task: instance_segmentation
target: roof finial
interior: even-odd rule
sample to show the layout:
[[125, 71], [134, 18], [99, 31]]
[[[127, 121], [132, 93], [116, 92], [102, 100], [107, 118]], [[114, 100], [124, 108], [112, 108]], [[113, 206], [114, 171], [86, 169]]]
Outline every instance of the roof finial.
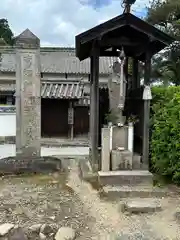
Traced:
[[124, 13], [130, 13], [131, 7], [131, 5], [135, 3], [137, 1], [135, 0], [123, 0], [122, 5], [123, 8], [124, 6]]

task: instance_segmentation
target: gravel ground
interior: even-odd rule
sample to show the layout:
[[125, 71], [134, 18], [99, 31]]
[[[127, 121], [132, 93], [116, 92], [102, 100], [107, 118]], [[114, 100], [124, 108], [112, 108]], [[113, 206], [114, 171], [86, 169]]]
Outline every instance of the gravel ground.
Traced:
[[0, 181], [0, 223], [7, 222], [17, 224], [23, 227], [28, 227], [36, 223], [56, 223], [59, 227], [64, 226], [68, 226], [74, 228], [77, 233], [77, 239], [80, 240], [88, 239], [115, 240], [172, 240], [180, 239], [180, 227], [176, 222], [174, 218], [174, 214], [180, 204], [179, 196], [172, 198], [161, 199], [163, 211], [154, 214], [134, 215], [128, 215], [119, 211], [119, 202], [112, 202], [99, 199], [97, 191], [91, 187], [91, 185], [81, 180], [78, 174], [78, 168], [76, 162], [72, 161], [70, 173], [47, 175], [37, 175], [31, 176], [2, 178]]
[[56, 223], [59, 227], [63, 226], [67, 226], [71, 227], [77, 231], [77, 235], [80, 236], [81, 235], [86, 236], [92, 227], [94, 221], [93, 217], [89, 217], [87, 213], [84, 211], [82, 202], [80, 200], [73, 190], [66, 186], [66, 175], [52, 176], [41, 175], [37, 176], [4, 178], [0, 182], [0, 223], [10, 223], [17, 224], [24, 228], [28, 227], [34, 224], [45, 223], [51, 224]]
[[161, 200], [163, 211], [152, 214], [129, 215], [121, 213], [119, 209], [120, 201], [114, 202], [104, 201], [99, 199], [97, 191], [89, 184], [80, 180], [78, 176], [78, 169], [76, 164], [74, 161], [71, 173], [69, 177], [69, 184], [77, 194], [83, 203], [88, 213], [96, 219], [91, 237], [88, 239], [99, 239], [106, 240], [104, 239], [115, 240], [170, 240], [176, 240], [180, 239], [180, 227], [175, 220], [174, 214], [180, 206], [180, 195], [176, 195], [172, 198], [165, 198]]

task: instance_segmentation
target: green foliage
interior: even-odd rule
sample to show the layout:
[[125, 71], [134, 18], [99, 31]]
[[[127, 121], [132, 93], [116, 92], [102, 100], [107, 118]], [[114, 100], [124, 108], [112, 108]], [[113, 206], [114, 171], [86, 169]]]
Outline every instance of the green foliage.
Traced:
[[105, 119], [106, 120], [108, 124], [109, 123], [115, 124], [117, 122], [118, 118], [117, 113], [116, 115], [113, 111], [109, 111], [109, 112], [110, 113], [106, 114]]
[[3, 38], [5, 42], [9, 45], [13, 45], [14, 43], [14, 37], [13, 33], [10, 28], [7, 20], [5, 19], [0, 19], [0, 38]]
[[153, 88], [152, 114], [152, 125], [151, 148], [151, 156], [152, 170], [156, 173], [175, 183], [180, 183], [180, 87], [174, 87], [167, 87], [169, 88], [161, 87], [157, 87]]
[[175, 38], [177, 41], [168, 48], [167, 48], [165, 52], [161, 53], [159, 58], [153, 59], [152, 78], [156, 81], [157, 79], [166, 86], [173, 82], [176, 86], [180, 84], [180, 59], [179, 61], [180, 55], [180, 0], [167, 0], [163, 1], [159, 0], [151, 1], [151, 5], [148, 9], [147, 18], [146, 16], [146, 21], [154, 25], [163, 31]]

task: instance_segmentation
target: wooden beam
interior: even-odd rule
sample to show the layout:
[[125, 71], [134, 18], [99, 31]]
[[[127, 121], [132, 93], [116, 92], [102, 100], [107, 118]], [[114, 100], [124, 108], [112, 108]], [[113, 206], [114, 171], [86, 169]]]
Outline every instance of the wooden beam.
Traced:
[[117, 51], [112, 50], [114, 51], [110, 51], [100, 50], [100, 56], [103, 56], [105, 57], [108, 56], [106, 57], [110, 56], [108, 57], [115, 56], [119, 56], [119, 52]]
[[[128, 54], [128, 46], [125, 46], [125, 53], [126, 53], [128, 57], [134, 57], [138, 59], [142, 54], [143, 53], [148, 49], [149, 45], [149, 43], [145, 43], [147, 44], [139, 44], [134, 46], [134, 51], [132, 48], [132, 54]], [[112, 47], [113, 50], [107, 50], [105, 49], [109, 47], [107, 45], [106, 47], [102, 47], [100, 50], [100, 56], [119, 56], [119, 51], [117, 51], [118, 47]], [[122, 47], [120, 46], [119, 46], [120, 49]]]
[[[144, 100], [144, 114], [143, 131], [143, 164], [147, 170], [149, 167], [149, 133], [150, 115], [150, 100]], [[145, 64], [144, 79], [144, 84], [145, 86], [150, 84], [151, 68], [151, 57], [152, 57], [149, 51], [147, 51], [146, 54]]]
[[91, 72], [90, 91], [91, 96], [90, 99], [91, 99], [90, 104], [90, 148], [91, 162], [93, 170], [98, 170], [99, 166], [98, 156], [99, 156], [98, 150], [99, 124], [99, 54], [98, 43], [96, 42], [93, 47], [90, 60], [91, 62]]
[[91, 41], [95, 41], [98, 36], [99, 38], [100, 34], [102, 37], [106, 34], [110, 34], [108, 33], [115, 31], [113, 30], [119, 29], [125, 25], [127, 21], [126, 20], [123, 16], [118, 16], [114, 21], [110, 20], [95, 27], [87, 31], [76, 36], [78, 42], [80, 39], [80, 44], [84, 44]]
[[[167, 44], [171, 44], [173, 42], [169, 42], [169, 40], [163, 38], [167, 36], [169, 35], [167, 35], [165, 36], [165, 34], [158, 29], [153, 29], [157, 32], [152, 34], [151, 31], [148, 30], [146, 26], [146, 28], [142, 28], [141, 26], [138, 27], [134, 25], [136, 24], [130, 24], [129, 26], [134, 29], [150, 37], [148, 38], [151, 38], [151, 41], [157, 40], [167, 46]], [[163, 34], [164, 36], [159, 36]], [[142, 21], [141, 24], [144, 24]]]
[[140, 44], [142, 45], [137, 46], [136, 51], [137, 52], [136, 56], [137, 58], [147, 51], [148, 48], [149, 50], [150, 46], [150, 45], [153, 41], [152, 37], [151, 39], [150, 37], [149, 40], [144, 44]]
[[123, 37], [118, 37], [120, 38], [110, 38], [104, 39], [102, 38], [100, 42], [100, 47], [116, 47], [129, 46], [135, 47], [141, 45], [145, 44], [143, 42], [141, 43], [138, 41], [133, 40], [135, 41], [133, 41], [127, 38]]

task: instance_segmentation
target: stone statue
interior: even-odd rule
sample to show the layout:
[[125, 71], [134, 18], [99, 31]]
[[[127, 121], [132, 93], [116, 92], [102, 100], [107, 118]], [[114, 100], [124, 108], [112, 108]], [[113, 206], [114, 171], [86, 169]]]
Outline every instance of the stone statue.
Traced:
[[118, 58], [113, 64], [112, 69], [112, 73], [108, 82], [109, 95], [110, 105], [110, 110], [111, 114], [115, 117], [115, 122], [112, 124], [116, 124], [119, 126], [123, 126], [125, 122], [125, 116], [123, 116], [123, 112], [124, 108], [126, 93], [126, 80], [124, 72], [125, 56], [124, 51], [122, 50], [119, 57]]

